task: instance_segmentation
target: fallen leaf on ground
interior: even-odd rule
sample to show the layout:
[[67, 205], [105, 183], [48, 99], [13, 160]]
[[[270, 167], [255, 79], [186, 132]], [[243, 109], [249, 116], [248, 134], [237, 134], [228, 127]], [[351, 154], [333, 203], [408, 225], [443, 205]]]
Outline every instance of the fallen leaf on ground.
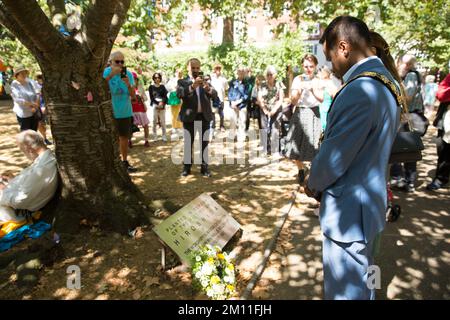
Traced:
[[141, 294], [140, 290], [136, 290], [133, 294], [133, 296], [132, 296], [134, 300], [137, 300], [141, 298]]
[[174, 288], [170, 285], [165, 283], [166, 284], [163, 284], [159, 287], [164, 290], [168, 290]]
[[159, 284], [159, 277], [153, 277], [147, 276], [144, 279], [145, 284], [146, 282], [146, 286], [150, 286], [154, 284]]

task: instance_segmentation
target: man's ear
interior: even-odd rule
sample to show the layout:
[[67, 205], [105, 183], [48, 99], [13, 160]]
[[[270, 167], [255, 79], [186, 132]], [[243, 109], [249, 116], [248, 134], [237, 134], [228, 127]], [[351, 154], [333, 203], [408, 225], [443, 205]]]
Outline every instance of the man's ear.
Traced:
[[350, 51], [350, 45], [347, 41], [343, 40], [340, 40], [338, 43], [338, 51], [346, 58], [348, 58]]

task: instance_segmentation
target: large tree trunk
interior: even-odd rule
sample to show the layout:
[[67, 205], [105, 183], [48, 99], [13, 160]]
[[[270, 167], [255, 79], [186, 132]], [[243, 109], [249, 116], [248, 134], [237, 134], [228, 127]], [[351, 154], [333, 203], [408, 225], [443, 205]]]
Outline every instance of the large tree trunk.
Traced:
[[233, 17], [226, 17], [224, 18], [223, 29], [223, 34], [222, 43], [225, 44], [233, 44], [234, 42], [234, 21]]
[[[124, 233], [143, 222], [143, 196], [133, 183], [120, 160], [118, 148], [118, 136], [115, 130], [110, 97], [101, 73], [89, 69], [89, 56], [84, 60], [80, 59], [78, 51], [77, 55], [63, 54], [60, 61], [53, 61], [50, 68], [42, 67], [45, 81], [44, 94], [47, 102], [52, 134], [55, 143], [55, 147], [62, 183], [61, 195], [55, 213], [55, 229], [75, 233], [81, 219], [85, 219], [91, 223], [100, 225], [104, 229], [118, 231]], [[93, 93], [94, 101], [89, 103], [86, 97], [88, 92]]]
[[[10, 30], [32, 53], [40, 65], [44, 78], [44, 98], [47, 105], [61, 180], [61, 190], [56, 200], [49, 206], [54, 217], [54, 227], [59, 232], [76, 232], [82, 218], [105, 229], [125, 232], [144, 222], [144, 198], [142, 194], [132, 182], [120, 160], [118, 149], [118, 139], [113, 122], [112, 109], [106, 82], [102, 78], [103, 69], [115, 39], [125, 19], [131, 0], [97, 0], [91, 3], [85, 12], [82, 29], [68, 37], [62, 36], [54, 27], [36, 1], [20, 0], [1, 0], [0, 5], [0, 22]], [[48, 0], [52, 17], [59, 13], [64, 14], [63, 0]], [[87, 96], [90, 91], [94, 100], [88, 104]]]

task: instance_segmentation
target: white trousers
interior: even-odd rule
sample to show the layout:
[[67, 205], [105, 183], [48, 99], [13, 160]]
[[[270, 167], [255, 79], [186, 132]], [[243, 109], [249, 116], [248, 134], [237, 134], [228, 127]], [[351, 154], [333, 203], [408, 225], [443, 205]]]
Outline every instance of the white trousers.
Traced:
[[154, 107], [153, 110], [153, 134], [156, 135], [157, 133], [157, 127], [158, 117], [159, 117], [162, 130], [162, 135], [165, 136], [166, 134], [166, 121], [165, 108], [163, 109], [158, 109]]
[[234, 137], [236, 130], [236, 126], [238, 129], [237, 128], [238, 137], [241, 139], [245, 138], [245, 130], [247, 115], [247, 108], [243, 108], [239, 110], [233, 109], [231, 109], [230, 118], [230, 130]]

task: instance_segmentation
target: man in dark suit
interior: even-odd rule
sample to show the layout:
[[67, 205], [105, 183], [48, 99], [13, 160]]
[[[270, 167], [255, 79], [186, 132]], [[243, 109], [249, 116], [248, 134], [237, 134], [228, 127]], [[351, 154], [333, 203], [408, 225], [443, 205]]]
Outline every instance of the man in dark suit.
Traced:
[[186, 176], [190, 174], [193, 160], [193, 155], [192, 148], [196, 132], [199, 132], [199, 139], [202, 146], [202, 156], [201, 174], [205, 177], [211, 176], [208, 166], [208, 145], [209, 141], [207, 132], [210, 128], [210, 124], [213, 119], [213, 115], [211, 107], [212, 100], [217, 97], [217, 93], [204, 79], [201, 70], [201, 62], [196, 58], [191, 58], [188, 62], [188, 77], [178, 81], [177, 92], [178, 97], [183, 100], [179, 116], [180, 121], [183, 123], [184, 131], [184, 155], [182, 176]]

